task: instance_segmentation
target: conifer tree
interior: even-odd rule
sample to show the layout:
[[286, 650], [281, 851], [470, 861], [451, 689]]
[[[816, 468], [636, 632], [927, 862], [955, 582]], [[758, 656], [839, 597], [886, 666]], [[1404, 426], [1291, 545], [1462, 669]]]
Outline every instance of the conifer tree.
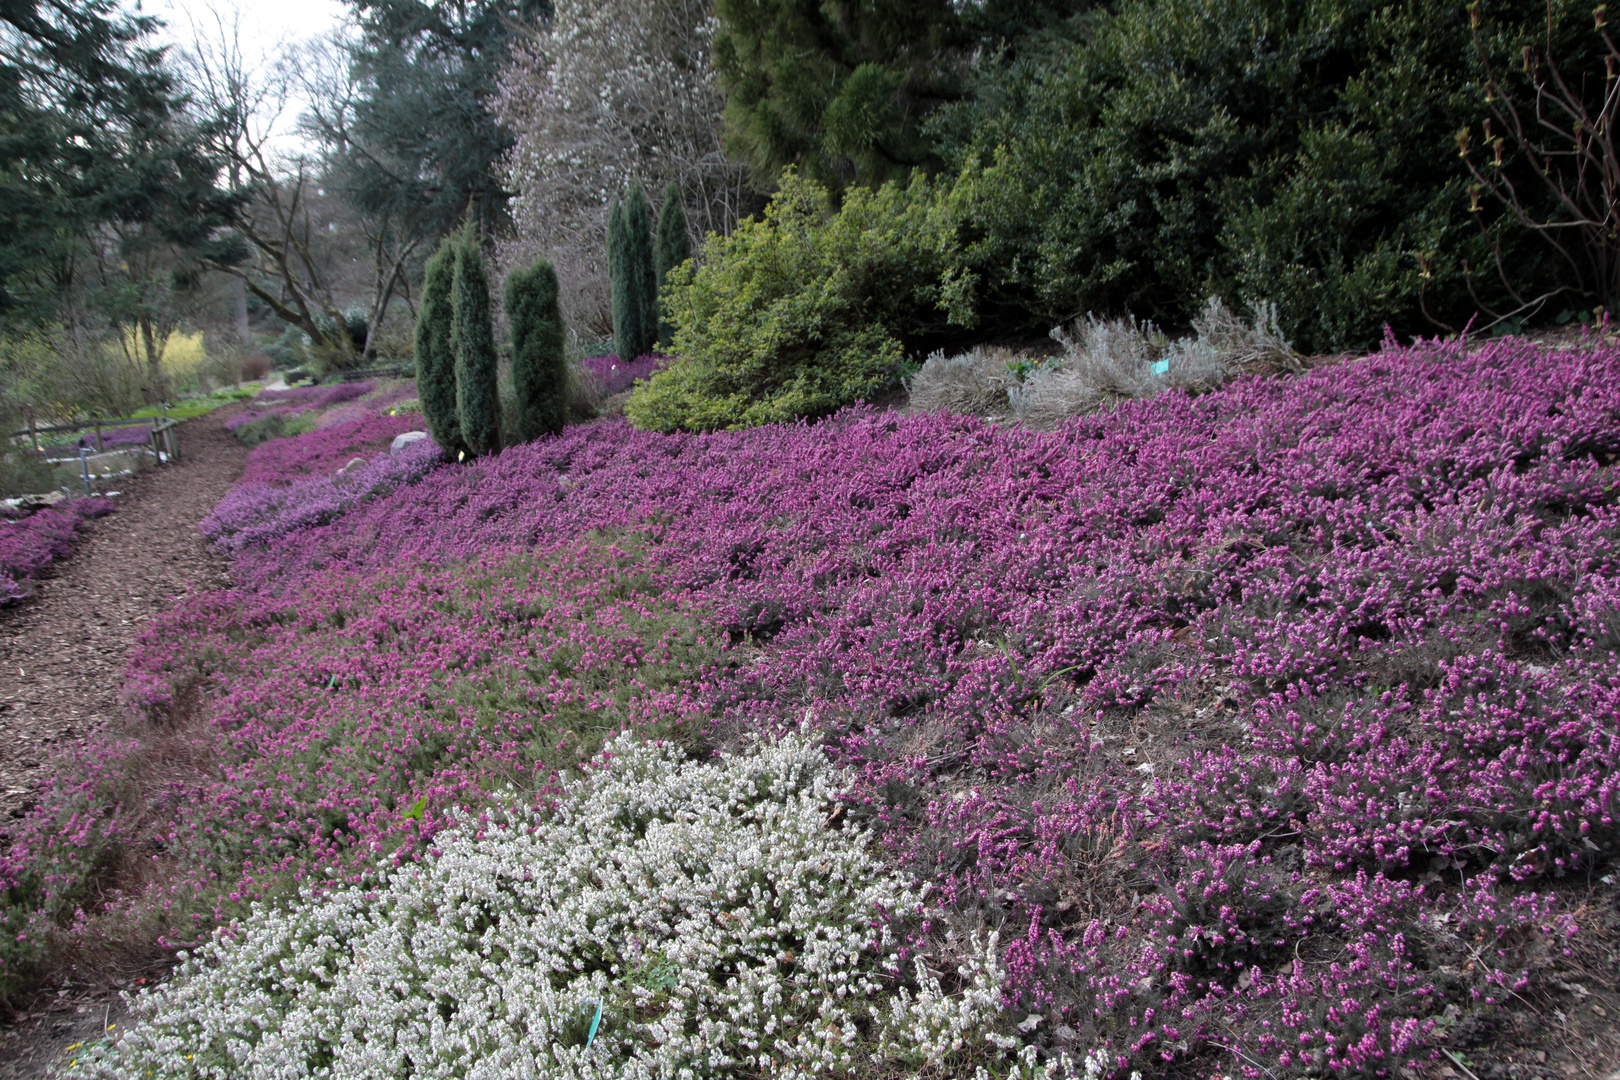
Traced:
[[427, 425], [435, 441], [447, 455], [455, 456], [465, 451], [457, 411], [455, 359], [451, 343], [453, 284], [458, 237], [454, 233], [443, 241], [426, 263], [421, 305], [415, 331], [415, 352], [418, 396]]
[[665, 318], [663, 297], [666, 287], [666, 276], [670, 270], [691, 258], [691, 246], [687, 219], [679, 185], [671, 181], [666, 189], [664, 201], [659, 214], [655, 260], [656, 280], [659, 297], [658, 341], [665, 350], [669, 347], [673, 334], [673, 328]]
[[652, 352], [657, 340], [657, 278], [653, 257], [650, 210], [645, 194], [637, 187], [624, 200], [616, 200], [610, 212], [609, 229], [609, 267], [611, 280], [615, 349], [621, 360], [629, 361]]
[[517, 270], [508, 276], [505, 289], [506, 310], [511, 327], [513, 348], [512, 363], [518, 415], [515, 427], [524, 442], [561, 430], [566, 417], [568, 373], [565, 350], [565, 331], [559, 302], [557, 274], [551, 263], [542, 257], [526, 270]]
[[500, 435], [497, 360], [487, 278], [481, 250], [469, 226], [456, 245], [452, 294], [451, 346], [454, 354], [457, 412], [462, 438], [469, 454], [478, 455], [493, 453], [500, 448]]

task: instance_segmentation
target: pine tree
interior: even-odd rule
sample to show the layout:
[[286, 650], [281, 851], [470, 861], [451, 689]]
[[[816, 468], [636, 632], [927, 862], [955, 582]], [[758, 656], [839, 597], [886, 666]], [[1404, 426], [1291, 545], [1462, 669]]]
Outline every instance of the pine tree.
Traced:
[[458, 237], [453, 234], [444, 240], [426, 264], [421, 306], [415, 330], [415, 351], [418, 396], [429, 429], [435, 441], [447, 455], [455, 456], [465, 451], [457, 411], [455, 358], [451, 343], [453, 285]]
[[657, 341], [657, 278], [653, 258], [650, 210], [645, 194], [637, 187], [624, 200], [616, 200], [610, 212], [609, 231], [609, 267], [611, 280], [615, 349], [621, 360], [629, 361], [652, 352]]
[[655, 262], [657, 288], [660, 296], [658, 329], [658, 341], [661, 347], [667, 350], [673, 338], [673, 328], [665, 319], [663, 297], [666, 291], [666, 276], [670, 270], [691, 258], [691, 246], [687, 219], [679, 185], [673, 182], [667, 187], [663, 204], [659, 215]]
[[492, 453], [500, 449], [500, 435], [497, 361], [488, 285], [482, 253], [470, 228], [465, 230], [456, 246], [452, 292], [451, 344], [454, 357], [457, 411], [461, 434], [469, 454], [479, 455]]
[[507, 277], [505, 297], [513, 344], [512, 369], [518, 415], [515, 423], [520, 439], [527, 441], [561, 430], [566, 417], [568, 372], [565, 351], [565, 332], [559, 301], [557, 275], [550, 262], [541, 257], [530, 268], [513, 272]]

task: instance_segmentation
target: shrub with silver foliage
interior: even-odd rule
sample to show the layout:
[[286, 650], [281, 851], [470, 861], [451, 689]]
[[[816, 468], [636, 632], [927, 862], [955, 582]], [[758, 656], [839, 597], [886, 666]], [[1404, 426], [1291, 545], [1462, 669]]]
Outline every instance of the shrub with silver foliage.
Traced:
[[[1044, 1077], [1053, 1074], [1000, 1030], [1002, 976], [990, 944], [969, 949], [955, 993], [947, 993], [919, 960], [906, 987], [888, 918], [918, 915], [923, 894], [877, 861], [860, 829], [829, 830], [824, 823], [833, 798], [850, 781], [807, 741], [793, 737], [717, 764], [684, 763], [672, 749], [639, 745], [625, 735], [611, 744], [602, 764], [569, 788], [549, 814], [514, 806], [439, 834], [436, 857], [397, 869], [369, 887], [345, 888], [282, 911], [261, 908], [185, 962], [171, 983], [132, 999], [140, 1023], [115, 1043], [88, 1053], [71, 1073], [81, 1077], [354, 1078], [647, 1078], [884, 1075]], [[599, 1005], [602, 1016], [593, 1041], [588, 1036]]]
[[1201, 393], [1216, 388], [1227, 379], [1260, 366], [1290, 370], [1298, 369], [1295, 353], [1278, 328], [1274, 304], [1258, 303], [1253, 325], [1229, 310], [1218, 297], [1211, 297], [1200, 317], [1193, 321], [1195, 336], [1171, 341], [1154, 324], [1129, 318], [1104, 321], [1091, 317], [1075, 324], [1073, 334], [1057, 328], [1051, 334], [1064, 348], [1064, 354], [1035, 370], [1020, 384], [1008, 388], [1008, 397], [1014, 416], [1032, 427], [1048, 427], [1065, 418], [1115, 407], [1122, 401], [1147, 397], [1169, 388]]
[[925, 412], [944, 411], [952, 413], [982, 415], [1006, 412], [1008, 405], [1007, 390], [1014, 382], [1008, 366], [1016, 357], [1011, 350], [989, 347], [978, 347], [965, 354], [948, 358], [942, 350], [931, 354], [920, 369], [906, 382], [910, 405], [916, 410]]

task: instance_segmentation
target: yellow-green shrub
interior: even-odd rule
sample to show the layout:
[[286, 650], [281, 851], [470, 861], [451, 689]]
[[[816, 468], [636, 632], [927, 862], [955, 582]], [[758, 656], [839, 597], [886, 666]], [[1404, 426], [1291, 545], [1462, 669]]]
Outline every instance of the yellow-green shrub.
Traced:
[[927, 321], [972, 325], [974, 278], [961, 268], [955, 199], [941, 197], [931, 182], [919, 175], [909, 185], [850, 190], [838, 212], [829, 212], [826, 189], [790, 171], [761, 219], [745, 223], [729, 236], [710, 235], [698, 260], [670, 271], [664, 311], [675, 328], [673, 350], [679, 359], [638, 389], [625, 408], [637, 427], [666, 431], [737, 428], [827, 414], [897, 382], [906, 339]]

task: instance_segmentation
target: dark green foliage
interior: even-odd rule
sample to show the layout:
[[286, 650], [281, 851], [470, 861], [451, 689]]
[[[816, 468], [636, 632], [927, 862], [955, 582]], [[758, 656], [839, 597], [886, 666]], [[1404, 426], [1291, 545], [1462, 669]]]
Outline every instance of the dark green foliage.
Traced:
[[270, 358], [277, 370], [285, 370], [301, 366], [309, 361], [303, 342], [303, 335], [296, 326], [286, 325], [281, 334], [275, 341], [261, 346], [261, 351]]
[[565, 347], [566, 338], [558, 295], [558, 281], [554, 267], [543, 258], [527, 269], [515, 271], [507, 277], [505, 292], [506, 310], [512, 333], [512, 372], [516, 402], [515, 426], [520, 440], [527, 441], [561, 430], [567, 416], [569, 375]]
[[954, 204], [921, 175], [906, 188], [891, 184], [875, 189], [850, 189], [839, 211], [828, 212], [826, 189], [789, 171], [762, 219], [746, 222], [728, 236], [710, 235], [700, 260], [672, 270], [665, 298], [675, 331], [674, 352], [679, 359], [636, 390], [625, 411], [636, 426], [659, 430], [708, 430], [741, 427], [825, 415], [896, 383], [906, 348], [930, 324], [973, 323], [972, 281], [961, 277]]
[[[1183, 325], [1208, 295], [1275, 300], [1294, 343], [1312, 352], [1377, 341], [1386, 322], [1405, 335], [1462, 326], [1474, 308], [1464, 267], [1473, 269], [1476, 290], [1501, 290], [1481, 269], [1493, 265], [1489, 243], [1468, 211], [1466, 175], [1459, 167], [1454, 134], [1482, 109], [1464, 9], [1406, 0], [1136, 0], [1092, 19], [1085, 39], [983, 75], [972, 101], [944, 109], [929, 128], [960, 170], [956, 197], [967, 202], [973, 264], [990, 308], [1024, 313], [1027, 329], [1043, 328], [1087, 312], [1133, 314]], [[1505, 20], [1523, 29], [1545, 18], [1546, 9], [1516, 0], [1493, 5]], [[1515, 252], [1513, 236], [1497, 231], [1516, 273], [1535, 274], [1535, 265]]]
[[[0, 311], [10, 322], [43, 323], [55, 319], [66, 295], [85, 273], [83, 244], [105, 226], [115, 226], [119, 244], [108, 295], [95, 298], [120, 327], [148, 328], [160, 297], [196, 289], [200, 264], [235, 265], [246, 253], [219, 228], [240, 200], [217, 188], [221, 163], [207, 150], [205, 138], [184, 116], [182, 89], [163, 65], [163, 50], [146, 44], [157, 23], [150, 16], [128, 15], [109, 0], [65, 4], [10, 0], [0, 5]], [[160, 262], [164, 273], [142, 280], [139, 271]]]
[[482, 252], [469, 228], [456, 244], [451, 299], [452, 314], [450, 340], [454, 361], [457, 413], [462, 439], [469, 454], [480, 455], [496, 452], [500, 447], [498, 366], [487, 277]]
[[879, 0], [875, 3], [792, 0], [717, 0], [721, 29], [715, 41], [715, 66], [727, 98], [725, 117], [727, 150], [751, 165], [759, 182], [770, 185], [790, 164], [835, 191], [850, 183], [871, 184], [907, 176], [914, 166], [935, 164], [919, 124], [930, 108], [955, 97], [957, 79], [945, 52], [960, 38], [961, 26], [950, 0]]
[[645, 194], [637, 187], [624, 199], [615, 200], [609, 212], [609, 264], [615, 349], [620, 358], [627, 361], [652, 353], [656, 345], [658, 333], [658, 281], [654, 264], [650, 210]]
[[445, 239], [426, 263], [422, 297], [415, 334], [416, 386], [424, 416], [434, 440], [447, 455], [454, 457], [467, 450], [461, 435], [458, 414], [455, 362], [451, 339], [453, 317], [452, 296], [459, 236], [453, 234]]
[[679, 185], [672, 182], [667, 188], [659, 216], [655, 260], [656, 277], [660, 300], [660, 316], [658, 326], [658, 343], [667, 349], [673, 338], [673, 330], [663, 312], [663, 302], [668, 272], [691, 258], [691, 243], [688, 223]]
[[930, 0], [716, 0], [721, 26], [715, 41], [715, 68], [726, 96], [725, 133], [728, 152], [751, 166], [757, 184], [767, 191], [789, 165], [828, 188], [836, 201], [845, 185], [869, 186], [908, 178], [913, 168], [935, 169], [941, 161], [923, 122], [936, 107], [960, 99], [976, 56], [1020, 55], [1050, 36], [1072, 34], [1076, 14], [1095, 6], [1094, 0], [985, 0], [969, 4]]
[[509, 194], [495, 175], [496, 164], [514, 140], [487, 109], [516, 33], [551, 15], [551, 0], [473, 0], [451, 4], [408, 0], [347, 0], [358, 16], [360, 36], [349, 55], [367, 91], [354, 103], [351, 124], [338, 148], [346, 194], [361, 212], [394, 214], [410, 231], [431, 236], [446, 234], [464, 213], [470, 213], [484, 235], [503, 218]]

